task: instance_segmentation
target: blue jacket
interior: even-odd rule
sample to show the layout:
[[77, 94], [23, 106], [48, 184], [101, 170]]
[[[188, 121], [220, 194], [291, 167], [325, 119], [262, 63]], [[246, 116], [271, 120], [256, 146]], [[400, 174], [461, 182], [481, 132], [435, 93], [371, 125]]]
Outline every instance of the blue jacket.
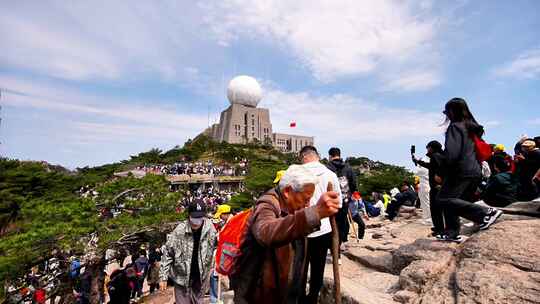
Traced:
[[364, 214], [366, 214], [366, 208], [364, 203], [362, 199], [358, 200], [351, 199], [351, 200], [349, 203], [349, 209], [351, 213], [351, 216], [355, 216], [361, 212]]

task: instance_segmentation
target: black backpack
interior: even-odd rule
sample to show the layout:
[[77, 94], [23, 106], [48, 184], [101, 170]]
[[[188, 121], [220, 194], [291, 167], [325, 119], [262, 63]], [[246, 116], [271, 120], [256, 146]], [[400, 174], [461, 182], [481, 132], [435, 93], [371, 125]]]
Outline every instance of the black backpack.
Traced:
[[339, 184], [340, 186], [343, 203], [346, 204], [349, 202], [351, 195], [348, 179], [346, 176], [341, 174], [341, 170], [337, 172], [336, 171], [338, 178]]

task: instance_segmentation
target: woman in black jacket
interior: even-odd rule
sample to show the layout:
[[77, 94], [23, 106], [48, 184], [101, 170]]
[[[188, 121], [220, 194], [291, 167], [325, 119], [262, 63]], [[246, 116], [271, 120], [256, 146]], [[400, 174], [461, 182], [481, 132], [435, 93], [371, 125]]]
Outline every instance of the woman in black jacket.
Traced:
[[438, 200], [444, 212], [445, 224], [445, 234], [437, 236], [438, 239], [452, 241], [460, 241], [460, 222], [459, 217], [463, 217], [476, 223], [481, 230], [486, 229], [502, 215], [502, 211], [495, 208], [484, 207], [471, 202], [481, 179], [481, 167], [476, 157], [473, 136], [481, 138], [484, 133], [483, 127], [477, 123], [469, 109], [465, 100], [458, 98], [454, 98], [446, 103], [444, 113], [449, 124], [445, 136], [444, 164], [442, 169], [444, 173], [443, 183], [438, 196]]

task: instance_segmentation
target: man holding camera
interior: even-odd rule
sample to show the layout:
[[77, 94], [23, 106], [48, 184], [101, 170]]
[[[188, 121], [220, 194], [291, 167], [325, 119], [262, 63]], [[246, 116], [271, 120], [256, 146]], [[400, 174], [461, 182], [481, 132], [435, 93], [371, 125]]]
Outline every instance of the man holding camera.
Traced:
[[442, 144], [435, 140], [428, 142], [426, 147], [427, 151], [426, 156], [430, 157], [430, 162], [425, 162], [416, 158], [414, 146], [411, 147], [411, 153], [413, 162], [418, 165], [428, 169], [429, 185], [430, 186], [429, 199], [430, 209], [433, 226], [432, 231], [433, 236], [444, 233], [444, 228], [443, 211], [436, 199], [442, 184], [442, 177], [443, 175], [441, 170], [444, 159]]

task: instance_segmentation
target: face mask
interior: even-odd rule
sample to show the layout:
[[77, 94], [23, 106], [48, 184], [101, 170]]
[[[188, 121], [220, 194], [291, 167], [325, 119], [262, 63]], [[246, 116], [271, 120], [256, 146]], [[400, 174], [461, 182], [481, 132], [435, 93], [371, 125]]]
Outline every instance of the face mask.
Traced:
[[201, 218], [194, 218], [190, 217], [189, 220], [191, 225], [196, 227], [200, 227], [203, 223], [203, 219], [204, 220], [201, 216]]

